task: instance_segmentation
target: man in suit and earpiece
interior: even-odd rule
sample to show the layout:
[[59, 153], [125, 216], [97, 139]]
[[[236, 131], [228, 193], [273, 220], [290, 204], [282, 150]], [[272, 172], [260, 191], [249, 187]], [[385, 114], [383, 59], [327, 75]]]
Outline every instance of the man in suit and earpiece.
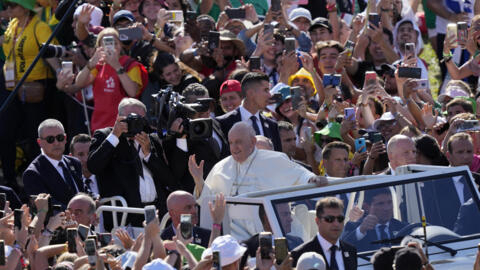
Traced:
[[241, 83], [243, 97], [245, 97], [240, 107], [228, 113], [217, 118], [220, 123], [223, 133], [227, 135], [234, 124], [241, 121], [247, 122], [255, 131], [256, 135], [262, 135], [272, 140], [275, 151], [282, 151], [281, 142], [277, 122], [262, 115], [261, 111], [264, 110], [269, 103], [271, 98], [269, 83], [269, 77], [264, 74], [255, 72], [251, 72], [246, 74]]
[[24, 188], [28, 195], [36, 195], [40, 193], [46, 193], [51, 195], [53, 204], [61, 204], [64, 210], [72, 197], [79, 192], [83, 192], [82, 171], [80, 161], [74, 157], [63, 155], [66, 143], [66, 136], [63, 125], [57, 120], [53, 119], [47, 119], [40, 124], [38, 128], [38, 137], [37, 141], [40, 146], [42, 153], [34, 159], [23, 174]]
[[327, 270], [352, 270], [357, 269], [357, 249], [352, 245], [339, 239], [344, 229], [344, 221], [345, 217], [343, 213], [344, 206], [342, 200], [335, 197], [327, 197], [318, 201], [316, 205], [316, 216], [315, 220], [318, 227], [318, 233], [313, 239], [297, 247], [290, 253], [293, 260], [293, 266], [296, 266], [299, 258], [303, 253], [312, 251], [321, 254], [327, 264]]

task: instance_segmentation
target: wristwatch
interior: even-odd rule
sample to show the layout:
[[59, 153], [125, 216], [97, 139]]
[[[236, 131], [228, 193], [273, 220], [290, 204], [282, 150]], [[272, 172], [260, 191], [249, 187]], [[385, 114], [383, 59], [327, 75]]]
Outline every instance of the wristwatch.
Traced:
[[180, 257], [180, 255], [178, 251], [176, 250], [167, 250], [167, 255], [175, 254], [176, 255], [179, 257]]
[[126, 72], [124, 68], [122, 67], [118, 69], [117, 68], [116, 73], [119, 75], [124, 74]]

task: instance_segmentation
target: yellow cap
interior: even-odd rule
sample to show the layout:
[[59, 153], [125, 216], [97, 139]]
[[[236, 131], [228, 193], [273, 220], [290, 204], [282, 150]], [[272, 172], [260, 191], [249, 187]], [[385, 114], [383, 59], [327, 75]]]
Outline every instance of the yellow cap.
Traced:
[[297, 71], [298, 72], [291, 76], [290, 76], [288, 81], [288, 85], [292, 86], [292, 81], [297, 78], [307, 78], [311, 83], [314, 89], [314, 93], [311, 95], [314, 96], [317, 92], [317, 90], [314, 83], [311, 73], [306, 70], [302, 67], [301, 69]]

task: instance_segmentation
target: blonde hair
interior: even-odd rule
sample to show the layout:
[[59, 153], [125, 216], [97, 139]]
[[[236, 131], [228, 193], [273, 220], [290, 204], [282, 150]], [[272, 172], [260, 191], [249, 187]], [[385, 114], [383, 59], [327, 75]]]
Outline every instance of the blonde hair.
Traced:
[[103, 37], [108, 35], [113, 36], [116, 38], [116, 42], [120, 42], [119, 38], [119, 34], [117, 30], [115, 28], [109, 27], [104, 29], [98, 34], [98, 36], [96, 42], [96, 48], [98, 48], [102, 46], [103, 45], [102, 42]]

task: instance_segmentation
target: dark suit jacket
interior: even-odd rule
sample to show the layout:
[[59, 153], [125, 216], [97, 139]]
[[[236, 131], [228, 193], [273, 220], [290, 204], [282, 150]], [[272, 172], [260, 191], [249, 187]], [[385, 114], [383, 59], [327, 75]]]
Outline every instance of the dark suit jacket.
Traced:
[[[208, 247], [211, 231], [194, 225], [193, 230], [193, 243], [208, 248]], [[170, 225], [164, 229], [161, 233], [161, 239], [164, 240], [172, 240], [172, 239], [175, 234], [174, 230], [173, 229], [173, 225]]]
[[[53, 205], [54, 204], [61, 204], [64, 209], [65, 209], [69, 201], [77, 192], [76, 190], [72, 190], [55, 168], [45, 156], [42, 153], [33, 160], [25, 171], [23, 175], [24, 188], [27, 195], [36, 195], [42, 193], [46, 193], [51, 195]], [[68, 169], [74, 180], [79, 192], [84, 192], [84, 187], [82, 179], [82, 170], [80, 161], [77, 158], [69, 156], [63, 156], [63, 160], [66, 164]]]
[[[357, 222], [348, 222], [345, 226], [345, 231], [343, 239], [348, 242], [356, 246], [359, 251], [371, 250], [373, 246], [376, 249], [386, 245], [382, 244], [375, 245], [370, 243], [373, 241], [382, 240], [377, 238], [376, 230], [374, 229], [367, 231], [365, 236], [360, 240], [356, 240], [356, 231], [357, 227], [359, 227], [362, 222], [364, 217]], [[399, 220], [392, 218], [389, 223], [389, 227], [388, 227], [390, 238], [395, 238], [395, 234], [403, 228], [410, 224], [408, 223], [399, 221]]]
[[[115, 147], [109, 142], [106, 139], [113, 128], [106, 128], [95, 131], [92, 143], [90, 149], [87, 164], [89, 170], [96, 175], [99, 192], [101, 197], [107, 197], [119, 195], [125, 198], [129, 207], [142, 207], [142, 204], [139, 189], [139, 183], [140, 179], [135, 168], [135, 159], [128, 142], [124, 136], [120, 136], [118, 145]], [[150, 170], [155, 186], [157, 194], [157, 208], [161, 218], [166, 212], [166, 199], [170, 191], [176, 190], [178, 186], [168, 165], [163, 155], [163, 149], [158, 136], [154, 134], [149, 135], [151, 143], [151, 153], [148, 162], [142, 161], [145, 166]], [[135, 226], [141, 226], [144, 218], [138, 215], [128, 215], [128, 222]]]
[[[280, 151], [282, 150], [281, 146], [281, 142], [279, 134], [277, 122], [264, 116], [260, 112], [260, 121], [263, 128], [264, 136], [270, 138], [274, 146], [274, 151]], [[235, 123], [242, 121], [241, 117], [240, 108], [236, 109], [224, 115], [217, 117], [218, 122], [219, 121], [224, 134], [228, 136], [228, 132]]]
[[454, 232], [463, 235], [467, 235], [476, 233], [480, 233], [480, 212], [476, 203], [471, 198], [461, 206], [459, 212], [454, 228]]
[[217, 162], [230, 155], [228, 140], [222, 130], [219, 122], [212, 118], [212, 126], [215, 133], [217, 134], [221, 141], [221, 152], [217, 156], [207, 140], [193, 140], [187, 139], [188, 153], [178, 149], [176, 145], [176, 138], [172, 137], [165, 143], [165, 150], [172, 164], [175, 164], [176, 168], [173, 171], [175, 178], [179, 180], [180, 182], [181, 189], [186, 191], [192, 193], [195, 185], [192, 177], [188, 169], [188, 159], [190, 155], [195, 154], [197, 162], [204, 161], [204, 176], [208, 175], [210, 171]]
[[[438, 225], [443, 226], [451, 230], [453, 230], [461, 206], [453, 180], [449, 178], [432, 181], [427, 181], [422, 189], [422, 195], [426, 212], [426, 218], [427, 222], [433, 225]], [[438, 199], [443, 198], [445, 199]]]
[[[9, 207], [12, 209], [20, 209], [22, 205], [21, 201], [17, 194], [16, 194], [14, 190], [9, 187], [4, 186], [0, 186], [0, 193], [4, 193], [6, 194], [6, 198], [10, 203]], [[0, 209], [0, 210], [4, 210], [2, 209]]]
[[[311, 240], [301, 245], [296, 248], [291, 252], [291, 256], [293, 260], [293, 267], [295, 267], [297, 263], [299, 258], [303, 253], [308, 252], [315, 252], [321, 255], [324, 259], [327, 264], [328, 261], [318, 240], [317, 235]], [[342, 253], [344, 264], [344, 270], [357, 270], [357, 251], [355, 247], [343, 241], [340, 241], [340, 250]], [[329, 269], [329, 266], [326, 268]]]

